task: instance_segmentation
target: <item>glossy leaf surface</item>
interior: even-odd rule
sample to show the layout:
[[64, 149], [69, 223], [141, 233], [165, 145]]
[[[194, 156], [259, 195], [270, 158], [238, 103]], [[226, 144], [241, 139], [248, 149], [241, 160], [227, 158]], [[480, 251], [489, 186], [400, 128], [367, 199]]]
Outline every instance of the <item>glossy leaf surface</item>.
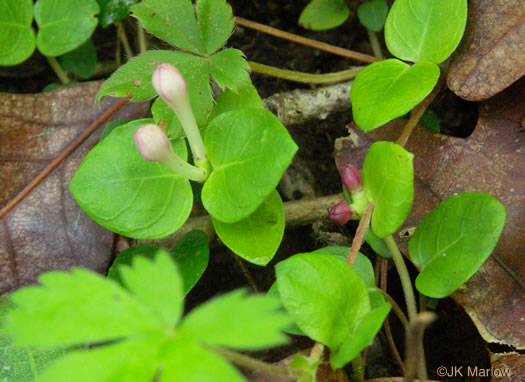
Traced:
[[278, 192], [274, 190], [252, 215], [235, 223], [224, 223], [218, 220], [212, 218], [214, 228], [221, 241], [236, 254], [246, 260], [254, 264], [265, 266], [270, 262], [278, 249], [284, 234], [285, 224], [283, 203]]
[[0, 65], [5, 66], [16, 65], [24, 61], [31, 56], [36, 46], [36, 40], [31, 25], [33, 18], [33, 2], [30, 0], [18, 0], [15, 2], [11, 0], [0, 0], [0, 23], [2, 30], [0, 34]]
[[371, 64], [361, 71], [356, 78], [351, 89], [351, 97], [353, 117], [357, 125], [366, 132], [374, 129], [390, 121], [407, 113], [430, 93], [436, 84], [440, 74], [439, 67], [431, 62], [423, 62], [410, 66], [396, 59], [389, 59]]
[[37, 39], [37, 45], [40, 52], [47, 56], [57, 56], [62, 55], [75, 49], [84, 43], [92, 34], [98, 23], [97, 15], [99, 11], [99, 6], [96, 0], [67, 1], [57, 0], [39, 0], [35, 3], [34, 10], [34, 16], [39, 28]]
[[254, 212], [276, 187], [282, 175], [290, 163], [293, 156], [297, 150], [297, 146], [292, 139], [286, 129], [274, 115], [264, 109], [246, 109], [221, 114], [211, 122], [206, 131], [204, 140], [208, 151], [208, 157], [214, 168], [210, 176], [204, 185], [201, 196], [204, 206], [213, 218], [226, 223], [233, 223], [242, 220]]
[[414, 194], [414, 182], [413, 155], [395, 143], [389, 142], [376, 142], [371, 147], [365, 159], [362, 173], [363, 187], [369, 198], [375, 204], [371, 225], [374, 232], [379, 238], [384, 238], [394, 233], [403, 223], [411, 211]]
[[[175, 232], [187, 219], [192, 208], [193, 196], [189, 181], [158, 163], [144, 160], [134, 143], [133, 135], [138, 128], [152, 120], [138, 120], [118, 127], [92, 150], [81, 163], [70, 184], [70, 189], [77, 201], [90, 217], [106, 228], [129, 237], [145, 239], [150, 238], [160, 238]], [[175, 153], [186, 160], [186, 147], [184, 141], [178, 141], [178, 145], [173, 145]]]
[[409, 253], [412, 261], [422, 269], [416, 280], [416, 287], [422, 293], [433, 298], [442, 298], [450, 295], [473, 275], [481, 266], [492, 252], [498, 241], [504, 226], [506, 217], [505, 206], [489, 194], [477, 193], [462, 193], [453, 196], [442, 202], [422, 220], [409, 242]]
[[102, 28], [105, 28], [114, 22], [119, 21], [127, 17], [129, 13], [129, 8], [133, 5], [139, 1], [137, 0], [97, 0], [100, 7], [99, 22]]
[[298, 24], [307, 29], [316, 30], [325, 30], [334, 28], [345, 22], [350, 13], [349, 9], [344, 0], [312, 0], [305, 8], [301, 14]]
[[396, 0], [389, 12], [385, 26], [385, 41], [390, 52], [395, 56], [403, 60], [415, 62], [428, 61], [438, 64], [446, 60], [457, 47], [463, 35], [467, 19], [467, 0]]

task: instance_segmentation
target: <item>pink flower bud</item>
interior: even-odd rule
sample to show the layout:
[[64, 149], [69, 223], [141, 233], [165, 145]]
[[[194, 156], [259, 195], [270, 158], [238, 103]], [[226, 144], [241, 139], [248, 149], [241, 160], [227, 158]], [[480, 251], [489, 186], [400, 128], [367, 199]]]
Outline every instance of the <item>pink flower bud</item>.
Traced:
[[172, 107], [176, 108], [180, 107], [184, 108], [189, 107], [189, 100], [187, 84], [180, 72], [173, 66], [167, 63], [163, 63], [158, 65], [153, 73], [152, 80], [152, 84], [156, 91], [162, 99]]
[[347, 189], [351, 192], [361, 189], [361, 179], [359, 171], [353, 164], [347, 163], [349, 164], [345, 164], [341, 172], [341, 178], [342, 182]]
[[161, 161], [171, 154], [172, 151], [170, 143], [163, 130], [158, 126], [154, 124], [146, 124], [137, 129], [134, 136], [135, 143], [141, 154], [147, 161]]
[[353, 216], [353, 212], [349, 205], [345, 202], [340, 202], [334, 206], [330, 209], [329, 216], [332, 221], [337, 224], [342, 225], [346, 224]]

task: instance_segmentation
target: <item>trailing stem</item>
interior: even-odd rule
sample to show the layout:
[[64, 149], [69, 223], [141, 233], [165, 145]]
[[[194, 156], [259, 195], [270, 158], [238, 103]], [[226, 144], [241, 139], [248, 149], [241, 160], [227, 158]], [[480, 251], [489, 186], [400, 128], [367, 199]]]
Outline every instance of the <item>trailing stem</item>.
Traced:
[[332, 73], [320, 74], [313, 74], [288, 70], [254, 62], [248, 62], [252, 71], [252, 72], [301, 83], [318, 84], [327, 84], [347, 81], [356, 77], [357, 75], [364, 67], [356, 67], [346, 70]]

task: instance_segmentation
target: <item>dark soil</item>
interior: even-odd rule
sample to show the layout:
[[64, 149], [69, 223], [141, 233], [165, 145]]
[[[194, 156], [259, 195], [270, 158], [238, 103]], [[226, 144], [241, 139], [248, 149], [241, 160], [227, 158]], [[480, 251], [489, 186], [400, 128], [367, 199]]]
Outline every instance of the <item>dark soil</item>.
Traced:
[[[309, 226], [297, 229], [287, 230], [283, 243], [273, 261], [265, 268], [252, 265], [239, 259], [223, 246], [216, 244], [212, 249], [210, 264], [202, 279], [188, 297], [188, 310], [215, 295], [240, 287], [256, 289], [261, 292], [267, 290], [274, 280], [273, 266], [279, 261], [296, 253], [307, 252], [325, 245]], [[430, 378], [438, 379], [434, 372], [438, 366], [469, 366], [490, 367], [486, 346], [467, 314], [450, 299], [439, 301], [436, 312], [440, 319], [426, 332], [425, 341]], [[297, 21], [302, 8], [307, 4], [307, 0], [284, 2], [253, 0], [230, 0], [235, 15], [287, 31], [349, 49], [372, 54], [365, 29], [360, 27], [354, 12], [343, 26], [331, 31], [321, 32], [308, 31], [299, 27]], [[283, 68], [312, 73], [325, 73], [343, 70], [352, 65], [363, 65], [358, 62], [318, 51], [237, 26], [228, 45], [242, 50], [249, 60]], [[332, 156], [334, 140], [346, 133], [346, 125], [352, 122], [352, 115], [349, 111], [335, 114], [323, 121], [315, 121], [291, 129], [291, 133], [300, 148], [298, 156], [308, 167], [316, 181], [315, 187], [321, 196], [341, 192], [339, 177]], [[24, 93], [40, 92], [47, 84], [57, 81], [44, 59], [37, 53], [25, 64], [12, 68], [0, 68], [1, 91]], [[442, 132], [464, 138], [471, 133], [478, 117], [475, 104], [462, 101], [447, 91], [440, 95], [432, 107], [441, 121]], [[367, 378], [402, 375], [391, 354], [383, 333], [368, 352]], [[254, 74], [251, 78], [263, 98], [275, 93], [309, 86]], [[94, 37], [100, 60], [114, 60], [115, 29], [111, 26], [104, 30], [98, 29]], [[311, 341], [294, 337], [290, 346], [270, 350], [260, 356], [267, 360], [276, 361], [312, 345]], [[403, 307], [403, 297], [396, 272], [392, 270], [389, 274], [389, 292]], [[396, 344], [403, 355], [403, 328], [392, 314], [390, 318]], [[375, 262], [374, 253], [366, 246], [363, 251]], [[341, 232], [348, 234], [355, 232], [355, 227], [348, 226]], [[133, 30], [133, 22], [126, 22], [129, 30]], [[354, 10], [357, 5], [355, 1], [350, 1]], [[446, 381], [460, 380], [451, 378]]]

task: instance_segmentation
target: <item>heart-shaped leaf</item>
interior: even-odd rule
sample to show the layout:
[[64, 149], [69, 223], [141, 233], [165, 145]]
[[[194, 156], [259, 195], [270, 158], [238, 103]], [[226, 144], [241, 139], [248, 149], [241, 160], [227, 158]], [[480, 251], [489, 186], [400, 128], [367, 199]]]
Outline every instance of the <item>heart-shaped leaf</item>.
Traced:
[[385, 26], [385, 40], [389, 51], [395, 56], [403, 60], [415, 62], [428, 61], [438, 64], [446, 60], [458, 45], [463, 35], [467, 18], [467, 0], [396, 0], [392, 6], [387, 18]]
[[506, 216], [505, 206], [489, 194], [479, 193], [461, 193], [453, 196], [441, 203], [422, 220], [409, 242], [409, 253], [412, 260], [417, 266], [421, 267], [421, 271], [416, 280], [416, 287], [422, 293], [430, 297], [442, 298], [450, 295], [473, 275], [491, 254], [497, 243], [504, 227]]
[[[175, 232], [187, 219], [192, 208], [193, 196], [189, 181], [158, 163], [144, 160], [134, 143], [133, 135], [138, 128], [152, 120], [137, 120], [116, 128], [88, 154], [80, 165], [70, 184], [70, 189], [76, 200], [86, 213], [101, 225], [112, 231], [130, 237], [144, 239], [160, 238]], [[184, 140], [175, 141], [174, 150], [181, 158], [186, 159], [186, 148]]]
[[411, 66], [395, 59], [389, 59], [384, 61], [373, 63], [360, 72], [354, 81], [351, 91], [351, 97], [353, 116], [357, 125], [366, 132], [374, 129], [394, 119], [407, 113], [430, 93], [436, 84], [440, 74], [439, 67], [431, 62], [421, 62]]
[[254, 264], [266, 266], [273, 257], [282, 241], [285, 225], [283, 204], [280, 195], [275, 189], [264, 202], [259, 207], [256, 211], [246, 218], [234, 223], [224, 223], [218, 220], [212, 218], [213, 225], [216, 232], [220, 239], [235, 253], [244, 259]]
[[298, 24], [307, 29], [316, 30], [325, 30], [334, 28], [345, 22], [350, 13], [349, 9], [344, 0], [312, 0], [305, 8], [301, 14]]
[[98, 23], [96, 15], [99, 11], [99, 6], [96, 0], [68, 1], [56, 0], [38, 0], [34, 7], [34, 13], [35, 19], [39, 27], [39, 31], [37, 37], [37, 45], [40, 52], [47, 56], [58, 56], [74, 50], [90, 38]]
[[414, 194], [413, 154], [405, 150], [401, 146], [391, 142], [376, 142], [371, 147], [365, 159], [362, 173], [363, 187], [369, 198], [375, 204], [372, 220], [372, 229], [379, 238], [383, 238], [392, 234], [401, 226], [411, 211]]
[[237, 222], [251, 215], [276, 187], [282, 175], [290, 163], [298, 147], [290, 136], [287, 130], [273, 114], [263, 109], [249, 108], [221, 114], [210, 123], [205, 134], [205, 144], [208, 151], [208, 157], [214, 168], [210, 176], [204, 185], [201, 196], [203, 204], [213, 218], [226, 223], [232, 223]]
[[0, 35], [0, 66], [5, 66], [16, 65], [24, 61], [31, 56], [36, 46], [35, 36], [31, 26], [33, 15], [33, 5], [32, 0], [19, 0], [15, 2], [11, 0], [0, 0], [0, 25], [2, 25], [2, 31]]

